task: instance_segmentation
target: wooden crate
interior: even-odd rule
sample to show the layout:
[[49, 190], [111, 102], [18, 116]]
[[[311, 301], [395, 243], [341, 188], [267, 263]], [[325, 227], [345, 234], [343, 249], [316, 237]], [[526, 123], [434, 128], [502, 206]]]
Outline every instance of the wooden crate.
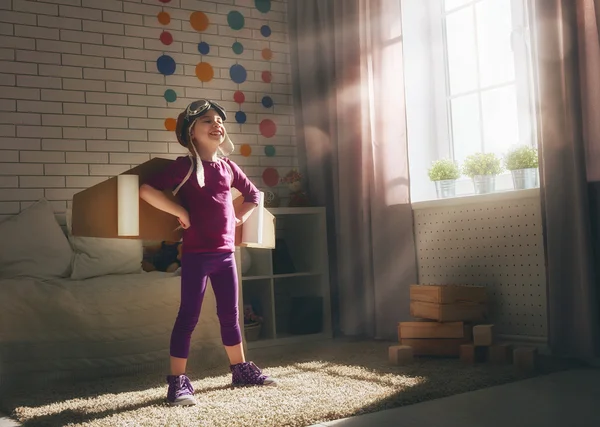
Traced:
[[486, 288], [482, 286], [448, 285], [410, 285], [410, 300], [430, 303], [447, 304], [470, 303], [486, 303], [487, 299]]
[[414, 356], [434, 356], [455, 357], [459, 357], [460, 353], [460, 346], [469, 343], [469, 340], [465, 338], [429, 339], [407, 339], [403, 338], [401, 341], [401, 345], [406, 345], [412, 347]]
[[411, 316], [427, 319], [435, 320], [439, 322], [454, 322], [458, 321], [475, 322], [484, 321], [487, 317], [487, 305], [483, 303], [466, 303], [444, 304], [432, 302], [414, 301], [410, 301], [410, 312]]
[[408, 339], [415, 338], [467, 338], [471, 339], [472, 333], [472, 326], [462, 321], [442, 323], [434, 321], [417, 321], [413, 322], [398, 322], [398, 335], [399, 341], [404, 338]]

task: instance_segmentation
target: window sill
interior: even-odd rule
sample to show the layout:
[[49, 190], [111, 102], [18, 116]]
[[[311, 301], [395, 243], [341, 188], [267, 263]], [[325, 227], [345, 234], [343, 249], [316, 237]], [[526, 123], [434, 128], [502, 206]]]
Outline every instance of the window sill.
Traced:
[[461, 206], [467, 204], [477, 204], [507, 200], [514, 200], [538, 197], [540, 189], [538, 188], [532, 188], [534, 189], [498, 191], [492, 193], [479, 195], [475, 194], [460, 196], [449, 198], [415, 202], [411, 203], [412, 209], [416, 210], [436, 208], [446, 207]]

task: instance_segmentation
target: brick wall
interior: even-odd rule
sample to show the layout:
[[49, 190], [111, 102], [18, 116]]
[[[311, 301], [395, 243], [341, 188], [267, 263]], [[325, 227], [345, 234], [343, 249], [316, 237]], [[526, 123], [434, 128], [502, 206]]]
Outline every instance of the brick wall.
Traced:
[[[297, 165], [291, 93], [285, 0], [227, 0], [46, 0], [40, 1], [0, 0], [0, 216], [5, 217], [16, 213], [42, 197], [51, 201], [59, 213], [67, 208], [74, 193], [124, 171], [153, 157], [175, 158], [186, 151], [177, 143], [174, 132], [167, 130], [165, 120], [176, 116], [193, 99], [203, 97], [219, 100], [229, 113], [227, 128], [236, 146], [236, 153], [230, 157], [239, 164], [260, 189], [278, 193], [285, 204], [286, 188], [280, 184], [274, 187], [267, 186], [262, 179], [263, 171], [271, 166], [282, 176]], [[157, 58], [169, 55], [177, 64], [174, 74], [164, 74], [157, 68]], [[202, 81], [196, 74], [196, 65], [202, 61], [211, 64], [214, 74], [213, 79]], [[210, 22], [201, 32], [193, 28], [190, 17], [193, 12], [203, 12]], [[244, 67], [248, 76], [242, 84], [234, 83], [229, 68], [236, 63]], [[270, 119], [278, 126], [275, 135], [267, 138], [260, 133], [260, 122]], [[234, 31], [228, 18], [231, 11], [239, 11], [244, 18], [244, 27]], [[167, 13], [171, 21], [163, 26], [157, 19], [160, 12]], [[176, 91], [177, 99], [170, 103], [164, 93], [169, 89]], [[170, 33], [173, 40], [168, 46], [161, 41], [163, 31]], [[246, 101], [240, 104], [234, 101], [235, 91], [243, 92]], [[199, 42], [208, 44], [210, 51], [203, 56], [199, 51]], [[235, 53], [231, 46], [237, 41], [244, 47], [242, 54]], [[246, 122], [237, 122], [235, 115], [238, 110], [246, 114]], [[240, 155], [242, 143], [252, 150], [250, 155]], [[265, 95], [273, 101], [273, 106], [265, 107], [262, 102]], [[263, 81], [263, 71], [271, 71], [271, 82]], [[270, 49], [273, 58], [266, 60], [263, 49]], [[257, 9], [270, 3], [270, 10], [265, 13]], [[272, 34], [260, 32], [267, 25]]]

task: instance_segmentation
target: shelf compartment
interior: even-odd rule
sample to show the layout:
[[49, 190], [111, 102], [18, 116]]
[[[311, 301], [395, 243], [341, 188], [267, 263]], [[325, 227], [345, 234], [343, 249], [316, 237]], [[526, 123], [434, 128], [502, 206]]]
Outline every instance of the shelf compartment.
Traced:
[[[243, 277], [268, 277], [272, 275], [272, 259], [271, 250], [266, 249], [248, 248], [240, 248], [240, 261], [241, 263], [240, 268]], [[249, 267], [246, 272], [244, 272], [245, 262], [249, 262]]]
[[[263, 322], [258, 340], [271, 339], [275, 338], [275, 319], [274, 306], [273, 285], [271, 279], [263, 279], [244, 282], [243, 287], [243, 298], [244, 306], [251, 305], [255, 313], [263, 318]], [[240, 311], [246, 308], [241, 306]]]

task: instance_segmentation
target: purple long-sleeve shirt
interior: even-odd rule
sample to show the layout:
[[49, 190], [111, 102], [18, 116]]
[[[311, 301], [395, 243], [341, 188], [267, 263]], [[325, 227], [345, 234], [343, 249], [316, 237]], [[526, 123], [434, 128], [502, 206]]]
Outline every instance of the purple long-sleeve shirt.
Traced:
[[[185, 184], [179, 189], [178, 196], [182, 205], [189, 213], [191, 226], [183, 231], [183, 238], [182, 251], [186, 253], [191, 252], [227, 252], [235, 250], [235, 216], [230, 185], [240, 191], [245, 201], [258, 204], [259, 200], [259, 192], [255, 185], [250, 181], [237, 164], [227, 158], [223, 158], [213, 162], [202, 160], [205, 179], [205, 187], [200, 187], [196, 179], [195, 169]], [[188, 156], [183, 156], [178, 158], [162, 171], [149, 179], [146, 183], [159, 190], [173, 190], [183, 181], [189, 170], [192, 159]], [[225, 163], [229, 163], [229, 169]]]

